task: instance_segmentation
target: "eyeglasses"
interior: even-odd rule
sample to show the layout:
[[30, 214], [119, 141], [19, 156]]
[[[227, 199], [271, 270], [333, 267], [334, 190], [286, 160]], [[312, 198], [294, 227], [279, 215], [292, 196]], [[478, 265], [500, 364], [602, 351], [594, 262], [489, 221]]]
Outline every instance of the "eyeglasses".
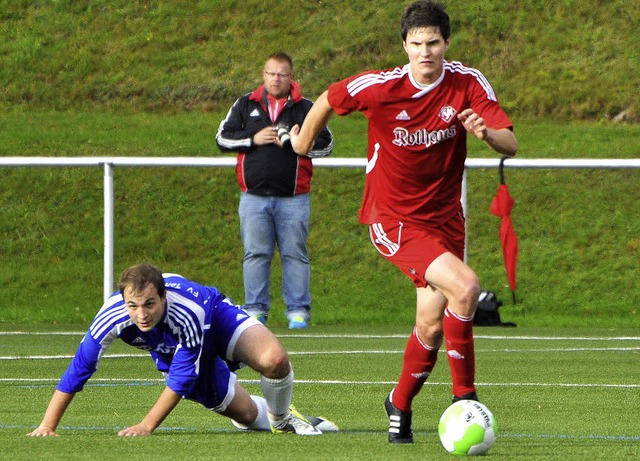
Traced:
[[285, 74], [272, 72], [264, 71], [264, 74], [272, 78], [278, 77], [282, 79], [290, 78], [292, 74]]

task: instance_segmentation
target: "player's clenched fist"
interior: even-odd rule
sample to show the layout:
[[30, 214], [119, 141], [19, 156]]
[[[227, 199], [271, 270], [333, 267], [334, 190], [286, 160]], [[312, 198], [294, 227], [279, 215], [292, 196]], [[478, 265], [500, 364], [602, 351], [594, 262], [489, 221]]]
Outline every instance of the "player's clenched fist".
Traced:
[[485, 140], [487, 133], [487, 127], [484, 119], [481, 117], [470, 108], [464, 110], [458, 114], [458, 118], [462, 123], [465, 129], [469, 132], [473, 134], [481, 140]]

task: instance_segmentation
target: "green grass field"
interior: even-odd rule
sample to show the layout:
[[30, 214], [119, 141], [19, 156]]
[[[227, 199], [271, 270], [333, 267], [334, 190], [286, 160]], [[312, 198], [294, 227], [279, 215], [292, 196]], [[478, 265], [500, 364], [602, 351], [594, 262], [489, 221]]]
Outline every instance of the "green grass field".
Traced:
[[[58, 438], [29, 438], [24, 435], [38, 424], [59, 377], [67, 365], [82, 334], [78, 326], [52, 333], [41, 329], [19, 334], [20, 325], [4, 325], [0, 338], [0, 459], [122, 460], [127, 459], [239, 459], [397, 460], [452, 459], [438, 443], [437, 422], [450, 400], [450, 381], [447, 361], [443, 353], [428, 383], [414, 402], [415, 443], [411, 446], [390, 446], [386, 440], [386, 419], [381, 404], [398, 376], [407, 330], [396, 328], [316, 327], [297, 335], [284, 330], [275, 330], [290, 352], [296, 375], [294, 402], [303, 413], [323, 415], [340, 425], [341, 433], [306, 438], [284, 435], [239, 433], [225, 418], [212, 414], [191, 402], [183, 401], [156, 432], [149, 438], [118, 438], [117, 429], [139, 422], [164, 386], [149, 357], [118, 342], [113, 345], [101, 362], [101, 367], [82, 393], [77, 395], [62, 421]], [[477, 381], [481, 400], [493, 411], [499, 424], [499, 436], [487, 459], [508, 460], [609, 460], [638, 459], [640, 452], [637, 411], [640, 406], [640, 336], [633, 329], [549, 329], [476, 327]], [[260, 393], [255, 372], [241, 369], [238, 377], [252, 393]]]

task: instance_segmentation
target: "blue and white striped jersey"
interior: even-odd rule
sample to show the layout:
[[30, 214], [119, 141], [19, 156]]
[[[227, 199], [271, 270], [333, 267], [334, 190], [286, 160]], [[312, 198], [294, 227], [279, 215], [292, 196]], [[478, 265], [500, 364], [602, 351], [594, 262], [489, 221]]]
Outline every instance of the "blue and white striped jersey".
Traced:
[[219, 358], [231, 360], [231, 352], [238, 335], [237, 327], [248, 318], [247, 314], [236, 306], [215, 287], [201, 285], [176, 274], [163, 274], [166, 290], [166, 308], [162, 319], [151, 331], [142, 332], [129, 317], [121, 292], [117, 291], [106, 301], [93, 320], [74, 357], [58, 384], [58, 390], [69, 393], [81, 391], [87, 381], [97, 369], [99, 360], [114, 339], [119, 338], [128, 344], [139, 349], [149, 351], [156, 364], [158, 370], [165, 374], [166, 384], [175, 392], [186, 397], [193, 393], [199, 375], [202, 361], [213, 362]]

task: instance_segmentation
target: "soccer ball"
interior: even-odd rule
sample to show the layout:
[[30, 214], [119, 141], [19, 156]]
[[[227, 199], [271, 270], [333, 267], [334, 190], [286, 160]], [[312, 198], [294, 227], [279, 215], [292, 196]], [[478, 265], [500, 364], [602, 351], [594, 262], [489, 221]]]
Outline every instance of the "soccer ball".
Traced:
[[495, 420], [492, 413], [485, 405], [473, 400], [461, 400], [454, 403], [444, 411], [441, 417], [438, 428], [439, 437], [444, 448], [450, 453], [457, 455], [480, 455], [486, 453], [494, 443], [497, 429]]

